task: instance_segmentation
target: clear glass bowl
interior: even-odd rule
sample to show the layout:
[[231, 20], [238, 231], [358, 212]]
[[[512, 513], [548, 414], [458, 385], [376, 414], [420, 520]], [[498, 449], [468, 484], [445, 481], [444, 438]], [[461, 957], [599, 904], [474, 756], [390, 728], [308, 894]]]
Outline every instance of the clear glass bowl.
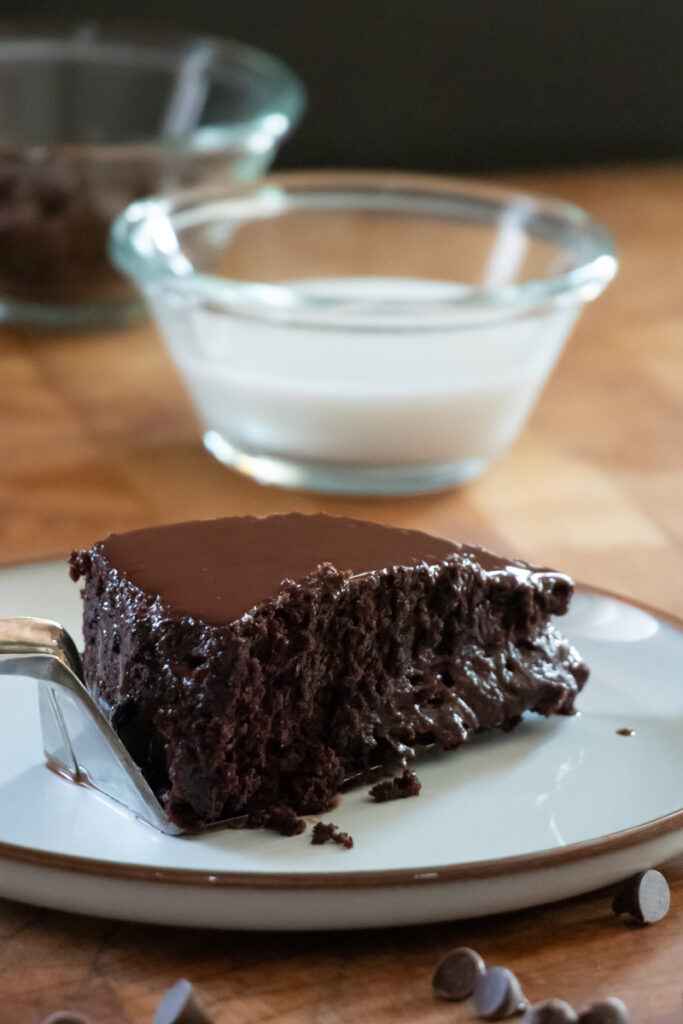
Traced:
[[114, 262], [142, 288], [205, 426], [205, 446], [221, 461], [263, 483], [340, 493], [392, 494], [446, 489], [480, 473], [517, 437], [585, 302], [598, 296], [617, 270], [609, 235], [582, 210], [564, 203], [456, 180], [413, 175], [314, 172], [274, 176], [253, 187], [218, 192], [201, 190], [135, 203], [114, 223], [110, 249]]
[[145, 39], [136, 32], [132, 38], [86, 25], [72, 31], [22, 31], [0, 37], [0, 321], [61, 326], [114, 324], [124, 322], [142, 311], [138, 293], [111, 265], [107, 257], [107, 236], [112, 219], [136, 198], [181, 187], [254, 178], [268, 168], [280, 140], [300, 118], [305, 101], [302, 83], [280, 61], [246, 45], [211, 38]]

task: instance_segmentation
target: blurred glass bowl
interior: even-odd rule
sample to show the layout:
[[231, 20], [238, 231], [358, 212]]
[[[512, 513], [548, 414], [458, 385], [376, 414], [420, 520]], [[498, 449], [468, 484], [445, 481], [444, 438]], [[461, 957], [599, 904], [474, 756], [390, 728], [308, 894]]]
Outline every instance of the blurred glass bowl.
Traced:
[[305, 172], [270, 176], [257, 184], [219, 192], [202, 189], [135, 203], [113, 224], [111, 252], [115, 262], [142, 287], [204, 424], [206, 446], [218, 459], [262, 482], [338, 493], [389, 494], [439, 490], [476, 476], [507, 449], [522, 428], [585, 303], [599, 295], [617, 270], [608, 233], [581, 210], [566, 203], [453, 179], [388, 173]]
[[113, 326], [134, 318], [142, 309], [136, 290], [110, 265], [105, 248], [110, 221], [135, 199], [184, 186], [250, 179], [262, 173], [271, 163], [279, 142], [302, 116], [306, 94], [298, 78], [279, 60], [243, 44], [211, 38], [144, 39], [85, 25], [69, 32], [20, 31], [0, 35], [0, 321], [51, 326]]

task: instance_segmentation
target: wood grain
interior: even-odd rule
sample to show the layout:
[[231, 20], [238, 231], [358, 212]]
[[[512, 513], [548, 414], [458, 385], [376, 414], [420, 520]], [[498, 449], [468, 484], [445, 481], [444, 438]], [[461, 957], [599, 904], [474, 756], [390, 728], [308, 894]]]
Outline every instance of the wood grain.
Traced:
[[[584, 580], [683, 615], [683, 168], [677, 165], [532, 174], [508, 179], [517, 186], [563, 197], [586, 207], [615, 233], [621, 265], [617, 280], [585, 314], [519, 443], [486, 476], [455, 493], [390, 500], [334, 498], [262, 488], [216, 464], [202, 449], [189, 403], [155, 333], [148, 324], [122, 333], [40, 336], [11, 328], [0, 331], [0, 564], [59, 555], [113, 531], [182, 518], [295, 510], [350, 514], [458, 537], [561, 568]], [[513, 967], [531, 999], [556, 995], [578, 1005], [600, 995], [617, 994], [629, 1004], [634, 1020], [660, 1024], [682, 1020], [683, 868], [683, 857], [665, 868], [673, 886], [672, 912], [662, 923], [645, 929], [626, 926], [611, 915], [608, 892], [514, 915], [435, 927], [308, 936], [215, 934], [114, 924], [0, 902], [0, 1024], [37, 1024], [48, 1012], [66, 1005], [104, 1024], [145, 1024], [164, 990], [183, 974], [196, 983], [219, 1024], [254, 1024], [276, 1019], [283, 1024], [341, 1024], [348, 1021], [438, 1024], [470, 1020], [469, 1010], [433, 1001], [429, 981], [436, 959], [453, 944], [475, 945], [489, 961]]]

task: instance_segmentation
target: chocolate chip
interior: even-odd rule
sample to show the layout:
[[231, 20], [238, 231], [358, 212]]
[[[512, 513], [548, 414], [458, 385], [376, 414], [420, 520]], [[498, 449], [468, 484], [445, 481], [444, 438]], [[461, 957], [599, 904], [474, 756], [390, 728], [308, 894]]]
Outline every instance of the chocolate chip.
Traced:
[[213, 1024], [212, 1020], [203, 1009], [191, 983], [185, 979], [181, 979], [167, 991], [158, 1006], [153, 1019], [153, 1024]]
[[533, 1004], [527, 1011], [524, 1018], [524, 1024], [577, 1024], [577, 1015], [572, 1006], [563, 1000], [555, 999], [549, 999]]
[[527, 1009], [528, 1005], [516, 976], [506, 967], [490, 967], [478, 982], [474, 995], [474, 1006], [478, 1016], [491, 1020], [497, 1020], [521, 1014]]
[[619, 998], [609, 997], [594, 1003], [581, 1011], [578, 1020], [579, 1024], [625, 1024], [628, 1018], [628, 1010], [626, 1006]]
[[478, 983], [485, 973], [486, 969], [483, 958], [474, 950], [466, 947], [460, 947], [452, 950], [444, 956], [438, 964], [433, 977], [432, 984], [435, 995], [442, 999], [452, 1001], [461, 1001], [471, 997], [474, 993]]
[[89, 1019], [80, 1014], [65, 1010], [54, 1012], [44, 1019], [42, 1024], [90, 1024]]
[[612, 906], [615, 914], [628, 914], [641, 924], [653, 923], [662, 919], [668, 912], [670, 905], [670, 891], [665, 878], [658, 870], [650, 869], [626, 881], [615, 895]]

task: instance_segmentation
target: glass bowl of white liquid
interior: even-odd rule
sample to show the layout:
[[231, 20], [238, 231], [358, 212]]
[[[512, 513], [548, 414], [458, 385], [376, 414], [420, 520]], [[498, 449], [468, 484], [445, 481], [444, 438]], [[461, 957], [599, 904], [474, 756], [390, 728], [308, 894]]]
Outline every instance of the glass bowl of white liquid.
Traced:
[[617, 271], [609, 234], [580, 209], [565, 203], [453, 179], [389, 173], [303, 172], [271, 176], [254, 185], [214, 191], [203, 189], [135, 202], [114, 224], [109, 248], [114, 261], [142, 290], [191, 395], [204, 428], [204, 444], [221, 462], [266, 484], [345, 494], [403, 494], [447, 489], [478, 475], [505, 452], [520, 432], [584, 304], [598, 296]]

